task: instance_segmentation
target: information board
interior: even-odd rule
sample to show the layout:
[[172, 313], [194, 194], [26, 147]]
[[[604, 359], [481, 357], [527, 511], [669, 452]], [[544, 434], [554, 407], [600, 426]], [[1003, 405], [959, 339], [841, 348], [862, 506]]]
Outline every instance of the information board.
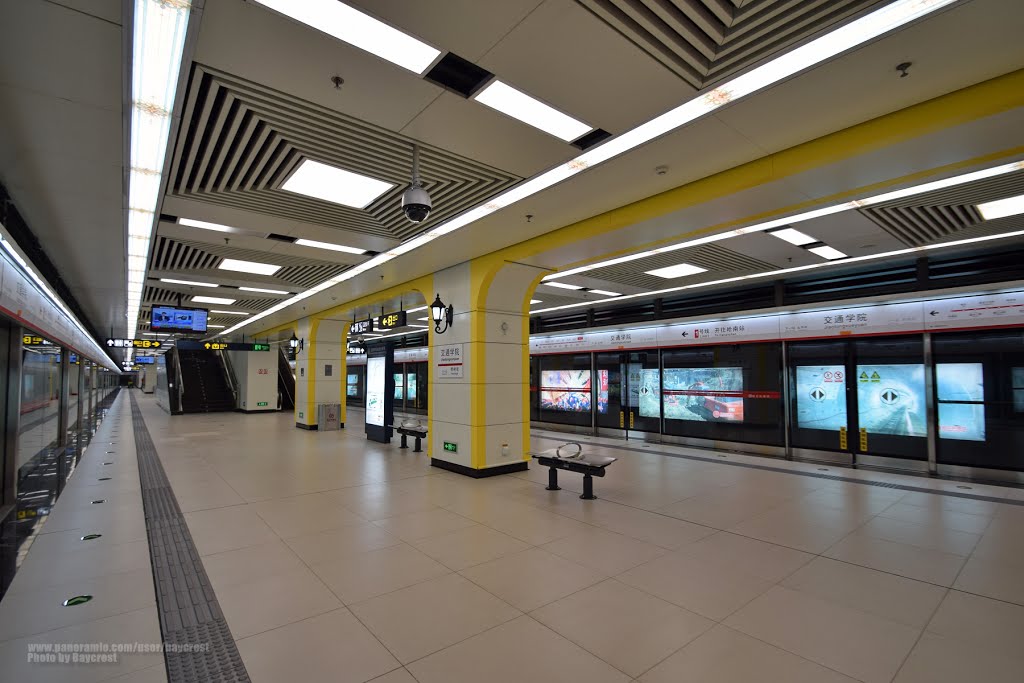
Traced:
[[151, 314], [150, 327], [155, 330], [175, 330], [195, 332], [207, 332], [208, 311], [204, 309], [179, 308], [163, 306], [153, 306]]
[[407, 322], [407, 311], [399, 311], [382, 315], [378, 320], [378, 329], [385, 330], [406, 326]]

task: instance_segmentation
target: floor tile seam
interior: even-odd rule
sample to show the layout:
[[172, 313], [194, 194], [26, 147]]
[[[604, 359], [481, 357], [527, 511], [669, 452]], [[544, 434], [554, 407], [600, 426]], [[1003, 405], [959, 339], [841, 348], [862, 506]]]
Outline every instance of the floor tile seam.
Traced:
[[[973, 547], [971, 552], [967, 554], [927, 546], [912, 542], [899, 541], [864, 531], [863, 535], [873, 539], [895, 544], [909, 546], [917, 549], [962, 558], [965, 562], [973, 553]], [[849, 533], [848, 536], [862, 531], [862, 528], [869, 522], [865, 522], [865, 524], [858, 527]], [[832, 549], [836, 543], [825, 551]], [[837, 544], [846, 538], [845, 535]]]
[[[143, 569], [150, 569], [150, 567], [142, 567], [138, 568], [114, 572], [105, 572], [90, 576], [77, 572], [74, 578], [68, 580], [55, 583], [47, 583], [31, 588], [24, 592], [29, 593], [40, 591], [51, 591], [64, 585], [73, 582], [87, 582], [110, 577], [112, 578], [121, 577], [143, 571]], [[13, 597], [24, 594], [20, 592], [9, 593]]]
[[[246, 639], [266, 634], [279, 629], [288, 627], [296, 624], [323, 616], [342, 609], [347, 609], [347, 605], [342, 604], [319, 611], [314, 614], [309, 614], [303, 617], [249, 634], [247, 634], [236, 639], [236, 643]], [[225, 614], [224, 621], [231, 627], [227, 617]]]
[[995, 597], [988, 595], [955, 587], [955, 585], [952, 585], [947, 589], [951, 592], [960, 593], [996, 602], [1016, 608], [1020, 608], [1024, 609], [1024, 602], [1015, 602], [1001, 598]]
[[952, 590], [951, 586], [947, 588], [941, 599], [937, 601], [928, 619], [920, 629], [916, 639], [903, 658], [890, 680], [895, 681], [917, 647], [926, 632], [928, 632], [927, 628], [934, 619], [939, 610]]
[[159, 610], [154, 597], [153, 603], [142, 606], [137, 606], [127, 609], [117, 611], [80, 622], [70, 623], [41, 631], [37, 631], [26, 634], [21, 634], [11, 638], [0, 638], [0, 646], [20, 640], [42, 636], [49, 633], [70, 628], [77, 628], [91, 624], [102, 620], [109, 619], [149, 609]]
[[[744, 462], [726, 459], [726, 454], [714, 458], [686, 453], [678, 453], [649, 449], [640, 449], [604, 442], [595, 442], [592, 437], [583, 439], [601, 447], [641, 453], [652, 453], [664, 456], [709, 463], [719, 463], [731, 466], [820, 479], [914, 492], [1019, 506], [1024, 506], [1024, 500], [1013, 498], [1007, 498], [978, 494], [973, 494], [867, 479], [836, 475], [829, 475], [750, 462]], [[560, 438], [538, 435], [538, 438], [557, 442]], [[962, 481], [954, 478], [939, 478], [938, 481]], [[1000, 486], [1000, 484], [992, 484], [980, 482], [982, 486]], [[901, 473], [900, 476], [913, 477], [914, 473]], [[741, 453], [735, 454], [744, 457], [756, 457]], [[841, 468], [853, 471], [864, 471], [851, 468]]]

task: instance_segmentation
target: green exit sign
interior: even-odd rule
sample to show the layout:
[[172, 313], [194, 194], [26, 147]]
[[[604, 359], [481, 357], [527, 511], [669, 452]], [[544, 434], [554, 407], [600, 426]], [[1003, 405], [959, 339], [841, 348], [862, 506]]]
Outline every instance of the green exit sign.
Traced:
[[453, 442], [443, 441], [443, 447], [445, 451], [454, 453], [457, 452], [457, 444]]
[[262, 402], [258, 402], [257, 405], [259, 407], [264, 407], [268, 406], [268, 402], [266, 401], [260, 401]]
[[270, 345], [261, 343], [254, 343], [252, 351], [270, 351]]

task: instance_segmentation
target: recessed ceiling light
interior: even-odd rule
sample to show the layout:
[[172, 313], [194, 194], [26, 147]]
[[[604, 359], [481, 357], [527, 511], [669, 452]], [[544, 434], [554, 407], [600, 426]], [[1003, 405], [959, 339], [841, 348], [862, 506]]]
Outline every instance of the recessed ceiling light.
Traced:
[[592, 127], [498, 80], [494, 80], [474, 97], [477, 101], [507, 115], [537, 128], [567, 142], [574, 140], [590, 131]]
[[288, 292], [280, 290], [268, 289], [264, 288], [248, 287], [239, 287], [238, 289], [242, 291], [256, 292], [274, 294], [288, 294]]
[[417, 318], [418, 321], [428, 321], [431, 319], [428, 317], [424, 317], [420, 318]]
[[325, 242], [300, 238], [293, 243], [296, 245], [355, 254], [364, 254], [368, 250], [357, 248]]
[[410, 313], [412, 313], [420, 311], [425, 310], [429, 307], [425, 305], [415, 308], [409, 309], [405, 312]]
[[165, 283], [192, 286], [215, 288], [219, 285], [208, 283], [174, 279], [168, 278], [161, 278], [160, 281]]
[[334, 167], [305, 158], [298, 168], [286, 181], [282, 186], [283, 190], [354, 208], [364, 208], [384, 193], [393, 188], [393, 184]]
[[222, 329], [226, 327], [224, 325], [208, 324], [207, 327], [210, 328]]
[[593, 293], [606, 296], [613, 297], [621, 296], [621, 293], [613, 292], [605, 290], [593, 289], [588, 290]]
[[221, 232], [231, 232], [234, 230], [231, 226], [185, 218], [179, 218], [177, 222], [181, 225], [209, 230]]
[[797, 246], [800, 246], [817, 242], [818, 240], [804, 233], [792, 228], [786, 228], [766, 233]]
[[705, 272], [707, 269], [685, 263], [674, 265], [645, 272], [648, 274], [668, 279], [674, 278], [678, 278]]
[[235, 303], [235, 299], [205, 296], [196, 296], [192, 297], [191, 301], [197, 303], [219, 304], [228, 305]]
[[264, 275], [274, 275], [282, 266], [254, 262], [242, 260], [226, 258], [221, 263], [218, 268], [222, 269]]
[[534, 305], [538, 304], [543, 303], [541, 300], [531, 299], [530, 301], [530, 305]]
[[217, 310], [212, 309], [208, 312], [212, 313], [228, 315], [245, 316], [251, 315], [247, 312], [237, 311]]
[[397, 65], [421, 75], [442, 53], [429, 45], [393, 27], [336, 0], [255, 0], [260, 4]]
[[978, 204], [976, 207], [986, 221], [1024, 213], [1024, 195]]
[[823, 245], [821, 246], [808, 248], [809, 251], [829, 260], [842, 259], [840, 258], [846, 258], [848, 255], [828, 245]]
[[546, 286], [559, 288], [573, 290], [580, 290], [584, 288], [581, 286], [558, 282], [545, 282], [541, 284], [543, 284]]

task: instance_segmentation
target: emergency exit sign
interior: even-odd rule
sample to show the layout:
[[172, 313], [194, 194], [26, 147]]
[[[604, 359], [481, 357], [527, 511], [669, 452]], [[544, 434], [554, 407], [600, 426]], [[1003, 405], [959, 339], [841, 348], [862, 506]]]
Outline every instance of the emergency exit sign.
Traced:
[[443, 441], [443, 449], [448, 452], [457, 453], [457, 444], [453, 442]]
[[268, 406], [268, 402], [266, 401], [260, 401], [262, 402], [257, 402], [257, 406], [260, 407], [264, 407]]

